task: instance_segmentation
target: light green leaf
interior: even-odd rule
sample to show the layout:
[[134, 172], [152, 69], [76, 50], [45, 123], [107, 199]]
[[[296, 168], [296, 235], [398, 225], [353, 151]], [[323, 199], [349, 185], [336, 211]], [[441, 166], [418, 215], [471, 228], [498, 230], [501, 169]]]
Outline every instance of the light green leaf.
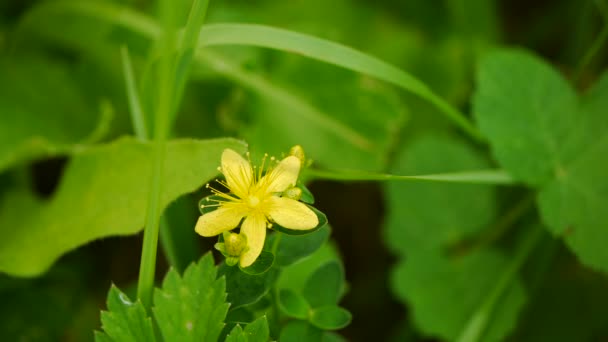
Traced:
[[315, 272], [311, 274], [307, 280], [302, 293], [312, 308], [315, 308], [328, 305], [334, 305], [338, 303], [345, 290], [344, 287], [344, 271], [340, 263], [336, 261], [330, 261], [320, 266], [319, 266]]
[[285, 325], [281, 331], [279, 341], [284, 342], [322, 342], [323, 331], [320, 329], [311, 325], [311, 324], [305, 321], [296, 320], [292, 321]]
[[[412, 308], [414, 322], [424, 334], [451, 341], [456, 340], [486, 296], [493, 288], [508, 264], [508, 259], [503, 255], [493, 250], [481, 250], [463, 257], [450, 259], [442, 256], [435, 251], [424, 251], [418, 250], [416, 254], [409, 257], [400, 263], [394, 271], [392, 281], [394, 292]], [[500, 300], [481, 341], [493, 341], [502, 340], [515, 326], [518, 314], [525, 301], [525, 293], [520, 281], [516, 278], [512, 285], [508, 287]]]
[[1, 58], [0, 63], [0, 142], [0, 171], [17, 164], [41, 158], [74, 152], [80, 145], [92, 142], [101, 138], [112, 115], [111, 108], [88, 103], [66, 66], [59, 63], [53, 63], [47, 59], [19, 58]]
[[245, 326], [244, 333], [248, 342], [265, 342], [269, 341], [269, 331], [268, 322], [266, 316], [263, 316], [250, 323]]
[[608, 202], [608, 182], [605, 174], [608, 164], [605, 157], [608, 153], [608, 117], [606, 113], [608, 93], [608, 73], [604, 75], [600, 80], [579, 103], [574, 92], [565, 80], [547, 64], [532, 55], [519, 51], [504, 50], [491, 54], [483, 61], [479, 74], [479, 88], [475, 98], [475, 112], [483, 132], [487, 134], [498, 161], [516, 178], [540, 188], [538, 202], [543, 220], [553, 233], [563, 237], [568, 245], [585, 264], [608, 272], [608, 251], [602, 242], [608, 240], [608, 219], [605, 208]]
[[345, 327], [350, 324], [352, 317], [350, 312], [338, 306], [334, 305], [327, 305], [329, 306], [324, 306], [313, 309], [310, 318], [310, 323], [319, 328], [325, 330], [337, 330]]
[[578, 115], [576, 93], [559, 73], [538, 58], [526, 52], [517, 50], [500, 50], [487, 55], [483, 60], [478, 70], [477, 90], [474, 97], [474, 113], [482, 132], [490, 141], [494, 155], [501, 165], [511, 173], [515, 179], [537, 186], [544, 184], [551, 178], [563, 172], [564, 164], [571, 156], [570, 152], [564, 149], [564, 143], [571, 133]]
[[104, 333], [96, 332], [95, 337], [96, 341], [116, 341], [127, 342], [156, 341], [151, 319], [147, 315], [145, 309], [140, 301], [133, 302], [123, 293], [117, 287], [113, 286], [109, 290], [107, 301], [108, 311], [102, 311], [101, 316], [102, 326]]
[[605, 209], [608, 205], [608, 178], [605, 173], [608, 168], [608, 100], [608, 73], [605, 73], [597, 84], [583, 98], [577, 126], [572, 127], [564, 149], [577, 152], [571, 160], [561, 154], [562, 168], [557, 171], [556, 176], [539, 194], [538, 201], [543, 219], [554, 234], [562, 236], [568, 245], [586, 265], [608, 272], [608, 250], [603, 242], [608, 240], [608, 213]]
[[225, 278], [216, 278], [216, 268], [211, 254], [207, 253], [198, 263], [190, 265], [181, 278], [174, 269], [170, 269], [163, 282], [161, 289], [156, 289], [154, 295], [154, 305], [153, 312], [163, 338], [167, 341], [217, 341], [224, 324], [224, 320], [228, 311], [229, 304], [225, 303], [226, 296], [225, 289]]
[[[388, 211], [385, 240], [395, 253], [403, 254], [422, 247], [440, 247], [452, 244], [480, 231], [492, 221], [495, 215], [495, 190], [489, 186], [461, 184], [406, 182], [392, 181], [387, 183]], [[469, 144], [457, 137], [439, 136], [425, 136], [418, 138], [397, 152], [393, 173], [398, 174], [423, 174], [468, 169], [481, 169], [489, 167], [487, 161]]]
[[[62, 254], [90, 241], [104, 236], [134, 234], [143, 228], [151, 167], [149, 159], [153, 146], [131, 139], [122, 139], [113, 143], [89, 148], [81, 151], [69, 162], [57, 191], [49, 201], [43, 201], [24, 191], [6, 192], [0, 202], [0, 228], [3, 238], [0, 244], [0, 270], [11, 274], [23, 276], [34, 276], [43, 272]], [[195, 190], [216, 175], [221, 154], [224, 148], [231, 148], [243, 153], [244, 145], [233, 139], [218, 139], [204, 141], [180, 140], [169, 143], [166, 157], [163, 192], [161, 198], [163, 207], [181, 195]]]
[[281, 289], [290, 289], [297, 292], [302, 291], [307, 280], [312, 273], [321, 265], [333, 260], [339, 262], [340, 258], [338, 250], [329, 240], [313, 253], [307, 257], [291, 265], [282, 268], [281, 272], [277, 281], [277, 287]]
[[226, 337], [225, 342], [249, 342], [244, 334], [243, 330], [239, 324], [238, 324], [234, 326], [234, 327]]

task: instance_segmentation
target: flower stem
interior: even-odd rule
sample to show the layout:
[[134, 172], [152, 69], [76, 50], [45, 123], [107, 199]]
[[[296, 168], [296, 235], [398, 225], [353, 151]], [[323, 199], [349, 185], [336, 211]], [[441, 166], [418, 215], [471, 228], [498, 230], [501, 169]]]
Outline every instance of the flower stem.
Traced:
[[160, 219], [162, 212], [160, 200], [162, 187], [163, 165], [165, 153], [172, 99], [172, 56], [171, 52], [175, 51], [176, 44], [173, 21], [175, 17], [175, 9], [170, 1], [160, 1], [160, 11], [164, 30], [159, 42], [163, 52], [159, 65], [157, 76], [157, 83], [158, 87], [156, 113], [155, 111], [152, 173], [143, 244], [138, 285], [138, 297], [147, 309], [151, 309], [154, 283]]

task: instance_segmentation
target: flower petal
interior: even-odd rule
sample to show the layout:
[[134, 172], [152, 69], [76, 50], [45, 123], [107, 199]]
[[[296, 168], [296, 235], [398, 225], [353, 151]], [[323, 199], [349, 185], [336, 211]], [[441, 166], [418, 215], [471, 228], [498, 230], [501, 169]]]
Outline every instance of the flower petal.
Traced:
[[225, 149], [222, 154], [221, 160], [222, 168], [222, 172], [226, 179], [227, 184], [230, 190], [239, 197], [243, 198], [247, 196], [250, 187], [253, 180], [253, 173], [251, 164], [238, 153], [230, 149]]
[[298, 179], [301, 163], [297, 157], [293, 156], [289, 156], [285, 158], [260, 181], [261, 185], [266, 187], [266, 193], [282, 192], [295, 185]]
[[235, 228], [243, 217], [244, 213], [236, 208], [230, 208], [220, 207], [218, 209], [200, 216], [195, 227], [195, 231], [202, 236], [208, 237], [217, 235], [225, 231]]
[[247, 267], [254, 263], [255, 261], [261, 253], [264, 245], [266, 233], [266, 221], [264, 217], [260, 215], [251, 215], [246, 217], [241, 226], [241, 234], [246, 235], [248, 249], [245, 253], [241, 254], [240, 263], [240, 267]]
[[267, 200], [269, 201], [268, 214], [274, 222], [286, 228], [296, 230], [306, 230], [314, 228], [320, 223], [317, 216], [312, 210], [302, 203], [292, 199], [274, 196]]

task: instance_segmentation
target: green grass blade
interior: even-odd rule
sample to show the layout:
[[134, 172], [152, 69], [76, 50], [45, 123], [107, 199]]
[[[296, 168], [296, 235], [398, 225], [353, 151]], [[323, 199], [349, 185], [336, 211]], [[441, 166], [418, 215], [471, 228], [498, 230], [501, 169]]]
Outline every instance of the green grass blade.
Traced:
[[542, 234], [542, 229], [539, 227], [530, 227], [530, 231], [523, 241], [522, 241], [516, 254], [490, 293], [488, 294], [483, 303], [473, 314], [456, 342], [477, 342], [482, 340], [484, 332], [491, 321], [493, 312], [497, 309], [496, 307], [500, 299], [517, 276], [518, 272], [529, 256], [538, 242]]
[[[430, 102], [436, 107], [450, 120], [473, 138], [483, 142], [483, 138], [474, 125], [460, 112], [429, 89], [424, 83], [400, 69], [377, 58], [340, 44], [308, 35], [277, 28], [262, 25], [246, 24], [210, 24], [203, 26], [200, 32], [199, 47], [218, 45], [248, 45], [269, 48], [298, 54], [368, 75], [390, 83], [413, 93]], [[72, 11], [97, 18], [120, 25], [154, 40], [158, 39], [161, 29], [153, 20], [126, 7], [117, 6], [109, 3], [61, 1], [46, 6], [51, 6], [49, 10], [65, 11]], [[190, 36], [186, 35], [184, 41]]]
[[121, 51], [122, 63], [125, 80], [125, 83], [130, 113], [134, 131], [136, 136], [143, 141], [148, 141], [148, 136], [145, 118], [138, 93], [135, 78], [129, 53], [127, 46], [122, 46]]
[[310, 180], [319, 179], [345, 181], [388, 181], [392, 180], [413, 181], [447, 182], [452, 183], [480, 184], [499, 185], [509, 185], [515, 183], [509, 174], [502, 170], [479, 170], [440, 174], [418, 175], [409, 176], [355, 171], [332, 171], [308, 169], [303, 171], [303, 177], [307, 177]]

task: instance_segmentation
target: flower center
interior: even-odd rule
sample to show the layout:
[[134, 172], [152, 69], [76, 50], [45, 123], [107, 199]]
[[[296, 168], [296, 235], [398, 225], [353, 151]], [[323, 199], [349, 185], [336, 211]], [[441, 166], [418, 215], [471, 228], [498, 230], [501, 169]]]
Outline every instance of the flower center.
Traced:
[[251, 195], [247, 198], [247, 204], [248, 204], [250, 208], [254, 208], [258, 206], [260, 204], [260, 200], [257, 196]]

